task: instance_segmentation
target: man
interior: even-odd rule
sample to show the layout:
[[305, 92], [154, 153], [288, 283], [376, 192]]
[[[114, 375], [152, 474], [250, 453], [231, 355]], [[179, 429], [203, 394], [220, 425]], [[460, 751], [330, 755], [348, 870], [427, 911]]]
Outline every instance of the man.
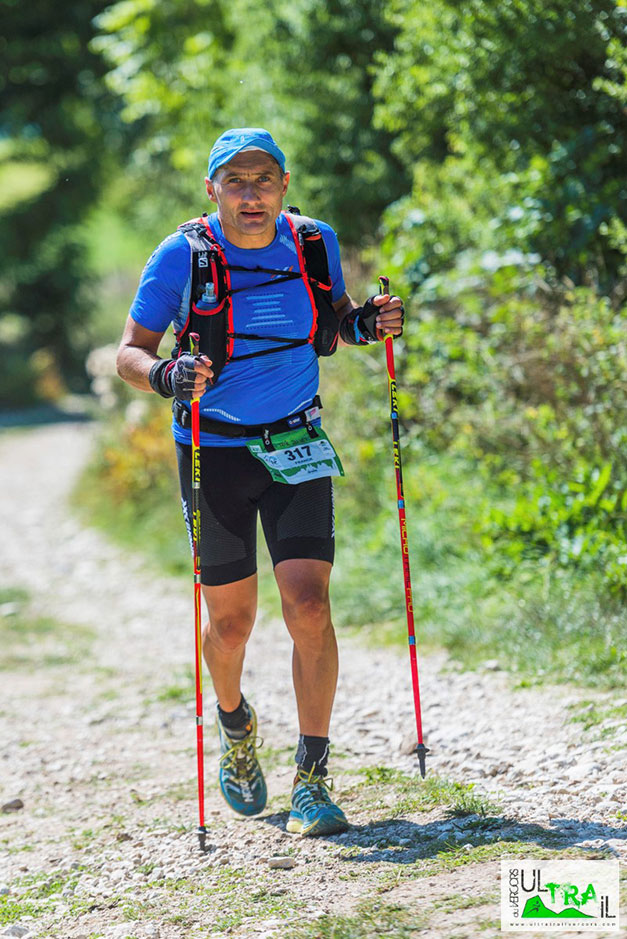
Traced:
[[[227, 803], [239, 814], [255, 815], [266, 807], [266, 785], [257, 757], [257, 716], [239, 688], [245, 650], [255, 620], [257, 600], [255, 531], [258, 510], [272, 558], [286, 625], [293, 641], [293, 676], [300, 730], [288, 830], [310, 836], [344, 831], [349, 825], [341, 809], [331, 800], [326, 779], [330, 720], [338, 673], [337, 645], [330, 614], [329, 584], [334, 548], [333, 494], [328, 472], [311, 458], [306, 470], [312, 478], [295, 483], [271, 476], [271, 460], [303, 458], [316, 447], [274, 447], [272, 435], [306, 427], [314, 445], [320, 436], [317, 391], [316, 324], [320, 318], [297, 234], [298, 218], [281, 212], [289, 181], [283, 153], [265, 129], [229, 129], [216, 141], [210, 153], [206, 189], [218, 212], [202, 221], [214, 253], [200, 252], [205, 276], [213, 263], [211, 279], [201, 296], [186, 229], [167, 237], [148, 260], [123, 334], [117, 361], [119, 375], [133, 387], [175, 398], [173, 429], [179, 463], [184, 512], [189, 530], [191, 496], [190, 399], [201, 396], [201, 573], [209, 619], [203, 634], [203, 652], [216, 692], [221, 749], [220, 786]], [[337, 237], [329, 226], [317, 221], [313, 229], [324, 241], [330, 278], [331, 316], [342, 345], [364, 344], [402, 333], [403, 306], [399, 297], [378, 296], [358, 307], [345, 291]], [[170, 322], [184, 345], [175, 360], [158, 359], [159, 343]], [[227, 351], [209, 335], [221, 315], [226, 316]], [[189, 354], [189, 325], [202, 334], [198, 354]], [[247, 444], [263, 439], [272, 459], [254, 452]]]

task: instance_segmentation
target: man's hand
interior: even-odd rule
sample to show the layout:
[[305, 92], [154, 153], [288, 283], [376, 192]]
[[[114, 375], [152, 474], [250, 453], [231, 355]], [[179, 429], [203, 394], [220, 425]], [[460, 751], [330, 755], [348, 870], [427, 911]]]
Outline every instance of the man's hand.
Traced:
[[357, 323], [358, 330], [368, 342], [382, 341], [389, 334], [396, 336], [401, 335], [404, 318], [404, 310], [402, 302], [399, 297], [384, 294], [368, 298], [359, 312]]
[[398, 336], [403, 332], [404, 310], [402, 301], [399, 297], [386, 294], [369, 297], [361, 308], [346, 293], [333, 304], [340, 320], [339, 333], [344, 345], [359, 345], [381, 341], [388, 335]]
[[190, 354], [184, 354], [177, 359], [170, 375], [174, 396], [181, 400], [190, 400], [201, 397], [207, 389], [207, 384], [211, 384], [213, 373], [210, 367], [211, 362], [206, 355], [194, 356]]
[[375, 320], [376, 335], [379, 340], [383, 340], [387, 334], [391, 334], [395, 336], [401, 335], [403, 330], [404, 314], [404, 309], [402, 301], [399, 297], [386, 294], [371, 298], [372, 302], [378, 309], [378, 314]]
[[213, 373], [210, 367], [212, 363], [206, 355], [198, 355], [184, 354], [174, 361], [166, 360], [158, 360], [150, 370], [149, 381], [152, 388], [163, 397], [175, 397], [180, 400], [188, 401], [202, 396], [207, 389], [207, 385], [212, 383]]

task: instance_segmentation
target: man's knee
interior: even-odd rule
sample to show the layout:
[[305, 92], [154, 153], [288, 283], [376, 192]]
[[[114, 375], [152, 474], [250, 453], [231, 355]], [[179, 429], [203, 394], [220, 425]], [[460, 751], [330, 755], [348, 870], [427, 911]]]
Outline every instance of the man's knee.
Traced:
[[241, 650], [246, 644], [250, 636], [254, 622], [254, 616], [249, 614], [227, 615], [211, 616], [204, 629], [203, 636], [203, 644], [213, 646], [223, 654], [229, 654]]
[[284, 588], [281, 592], [283, 611], [286, 618], [291, 621], [299, 621], [310, 624], [327, 625], [330, 617], [330, 609], [328, 585], [314, 582], [297, 585], [291, 585], [288, 589]]

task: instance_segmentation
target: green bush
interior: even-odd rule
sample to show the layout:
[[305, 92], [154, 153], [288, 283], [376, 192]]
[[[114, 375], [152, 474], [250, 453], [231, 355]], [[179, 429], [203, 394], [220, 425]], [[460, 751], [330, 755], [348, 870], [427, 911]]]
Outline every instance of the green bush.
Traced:
[[453, 274], [428, 279], [417, 295], [421, 311], [408, 330], [408, 350], [400, 381], [414, 392], [406, 413], [415, 430], [436, 452], [461, 455], [495, 490], [502, 505], [486, 508], [478, 522], [484, 545], [504, 574], [522, 558], [547, 555], [559, 565], [601, 571], [609, 588], [624, 592], [627, 585], [627, 382], [627, 343], [624, 333], [624, 311], [613, 309], [608, 299], [597, 297], [591, 289], [550, 285], [541, 273], [510, 265], [498, 266], [498, 258], [484, 255], [472, 264], [468, 261]]

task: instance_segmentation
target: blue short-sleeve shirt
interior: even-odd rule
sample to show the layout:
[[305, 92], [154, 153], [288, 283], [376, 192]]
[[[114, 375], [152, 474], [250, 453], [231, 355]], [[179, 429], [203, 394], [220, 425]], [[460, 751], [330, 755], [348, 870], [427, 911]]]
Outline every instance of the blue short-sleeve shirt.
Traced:
[[[256, 288], [268, 278], [268, 274], [251, 270], [256, 267], [283, 270], [298, 269], [298, 256], [291, 229], [284, 214], [277, 219], [275, 239], [265, 248], [246, 249], [237, 247], [226, 240], [216, 213], [208, 219], [214, 237], [224, 251], [228, 264], [249, 269], [245, 271], [232, 271], [234, 332], [298, 339], [308, 336], [312, 327], [313, 313], [310, 297], [302, 278]], [[312, 343], [227, 364], [215, 385], [207, 390], [200, 402], [200, 415], [229, 423], [244, 424], [270, 423], [307, 408], [317, 393], [319, 378], [318, 362]], [[191, 251], [183, 232], [175, 232], [164, 240], [153, 253], [145, 267], [129, 314], [137, 323], [155, 332], [164, 332], [171, 323], [176, 332], [183, 327], [188, 317], [191, 287]], [[333, 302], [345, 293], [338, 240], [333, 228], [317, 220], [327, 250]], [[267, 341], [235, 339], [234, 356], [272, 347]], [[217, 446], [245, 445], [247, 439], [201, 434], [201, 444]], [[191, 443], [191, 433], [173, 422], [174, 438], [183, 443]]]

